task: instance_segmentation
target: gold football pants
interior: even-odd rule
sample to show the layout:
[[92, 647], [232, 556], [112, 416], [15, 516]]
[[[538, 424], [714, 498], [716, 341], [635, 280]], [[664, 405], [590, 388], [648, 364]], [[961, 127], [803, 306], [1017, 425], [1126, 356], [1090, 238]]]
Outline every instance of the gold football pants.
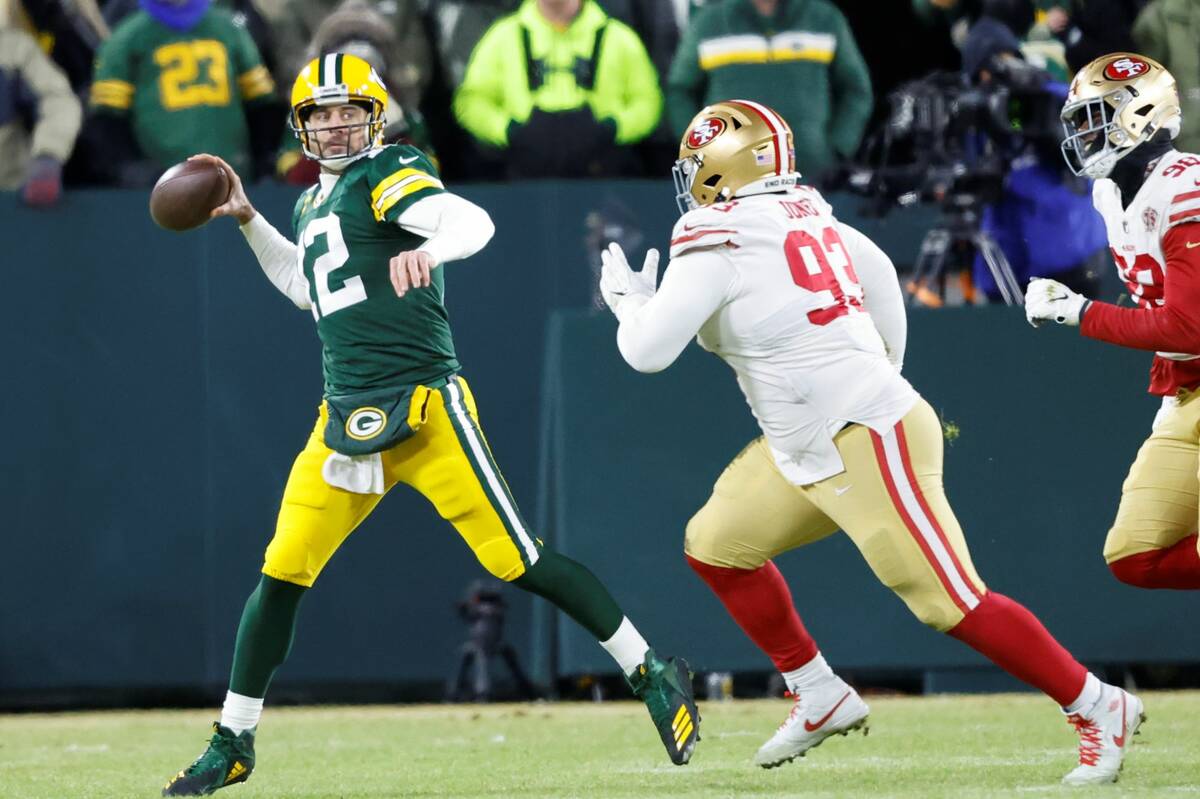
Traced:
[[1197, 531], [1200, 494], [1200, 391], [1181, 391], [1165, 402], [1155, 419], [1151, 434], [1141, 447], [1123, 485], [1121, 500], [1114, 523], [1107, 536], [1103, 553], [1107, 563], [1140, 553], [1170, 547]]
[[987, 592], [974, 568], [961, 529], [945, 497], [942, 484], [943, 442], [940, 422], [928, 402], [921, 401], [884, 436], [856, 423], [839, 432], [834, 441], [844, 462], [845, 472], [810, 485], [796, 487], [781, 474], [764, 439], [756, 439], [727, 467], [714, 486], [710, 499], [688, 524], [684, 549], [691, 557], [714, 566], [755, 570], [781, 552], [813, 543], [841, 529], [850, 537], [878, 578], [898, 595], [921, 621], [942, 631], [955, 627]]
[[[538, 559], [538, 547], [493, 459], [477, 420], [476, 404], [465, 381], [458, 377], [429, 395], [426, 421], [411, 438], [382, 453], [386, 491], [401, 482], [411, 486], [431, 501], [439, 514], [453, 525], [489, 573], [508, 582], [517, 578]], [[309, 588], [343, 541], [372, 511], [383, 495], [354, 493], [328, 485], [322, 475], [322, 466], [332, 452], [323, 442], [328, 410], [322, 402], [317, 421], [303, 451], [296, 458], [285, 489], [274, 537], [267, 547], [262, 573], [271, 577]]]

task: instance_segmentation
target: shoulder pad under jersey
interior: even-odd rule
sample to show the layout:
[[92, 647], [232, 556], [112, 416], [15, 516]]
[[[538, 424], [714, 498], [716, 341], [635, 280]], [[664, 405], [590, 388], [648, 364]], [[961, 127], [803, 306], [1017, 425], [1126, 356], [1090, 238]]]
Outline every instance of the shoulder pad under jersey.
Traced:
[[689, 211], [680, 218], [673, 229], [670, 247], [670, 257], [674, 258], [690, 250], [721, 246], [739, 246], [739, 227], [745, 223], [746, 216], [736, 200], [731, 202], [706, 206]]
[[1200, 156], [1188, 154], [1183, 155], [1161, 170], [1162, 176], [1167, 179], [1160, 184], [1159, 195], [1151, 200], [1151, 207], [1159, 209], [1165, 216], [1163, 231], [1181, 223], [1200, 221]]

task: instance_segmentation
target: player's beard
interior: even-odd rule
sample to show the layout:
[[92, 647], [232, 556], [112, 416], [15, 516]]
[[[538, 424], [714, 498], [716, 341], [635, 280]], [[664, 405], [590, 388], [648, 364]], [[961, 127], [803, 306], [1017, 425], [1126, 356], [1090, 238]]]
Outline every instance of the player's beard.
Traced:
[[[315, 155], [323, 170], [331, 172], [340, 172], [350, 164], [356, 161], [372, 149], [372, 145], [367, 142], [367, 131], [371, 122], [346, 126], [345, 138], [322, 143], [317, 132], [308, 132], [308, 136], [312, 137], [315, 148]], [[360, 147], [354, 148], [355, 139], [361, 136], [361, 143]]]

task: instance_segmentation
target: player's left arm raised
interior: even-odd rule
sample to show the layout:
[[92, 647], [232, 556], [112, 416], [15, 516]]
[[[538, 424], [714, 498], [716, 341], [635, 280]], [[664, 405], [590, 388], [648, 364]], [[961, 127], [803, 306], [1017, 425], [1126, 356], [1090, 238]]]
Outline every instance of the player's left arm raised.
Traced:
[[398, 296], [403, 297], [409, 290], [431, 286], [431, 271], [445, 262], [465, 258], [481, 250], [493, 236], [495, 228], [487, 212], [464, 198], [446, 191], [434, 166], [424, 153], [414, 147], [393, 147], [374, 159], [369, 180], [371, 208], [379, 224], [395, 224], [427, 240], [420, 247], [398, 253], [389, 261], [390, 279]]
[[1169, 352], [1200, 353], [1200, 222], [1191, 222], [1170, 228], [1161, 241], [1166, 264], [1162, 304], [1149, 308], [1123, 308], [1108, 303], [1090, 301], [1053, 280], [1035, 279], [1029, 285], [1026, 298], [1027, 315], [1032, 323], [1051, 320], [1065, 324], [1080, 325], [1082, 334], [1088, 337], [1136, 349]]
[[619, 321], [617, 340], [622, 357], [636, 370], [647, 373], [662, 371], [674, 362], [708, 319], [726, 299], [736, 276], [734, 268], [718, 248], [702, 248], [673, 259], [660, 288], [655, 289], [658, 267], [658, 252], [650, 249], [640, 273], [631, 269], [619, 245], [611, 244], [602, 254], [601, 294]]
[[398, 296], [402, 297], [411, 289], [428, 287], [431, 283], [431, 270], [446, 262], [466, 258], [481, 250], [494, 235], [495, 227], [488, 213], [482, 208], [455, 194], [444, 192], [423, 199], [413, 204], [398, 217], [397, 223], [406, 229], [426, 237], [426, 241], [415, 250], [402, 252], [392, 258], [389, 265], [391, 280]]

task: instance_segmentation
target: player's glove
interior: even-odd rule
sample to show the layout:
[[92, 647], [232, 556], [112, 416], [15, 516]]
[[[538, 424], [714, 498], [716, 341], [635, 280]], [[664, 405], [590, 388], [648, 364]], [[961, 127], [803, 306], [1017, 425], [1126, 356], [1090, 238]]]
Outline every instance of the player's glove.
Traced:
[[1090, 303], [1088, 299], [1055, 280], [1040, 278], [1032, 278], [1028, 285], [1025, 298], [1025, 307], [1027, 319], [1032, 326], [1037, 327], [1048, 321], [1075, 326], [1079, 324], [1083, 314]]
[[26, 204], [37, 207], [43, 207], [55, 204], [59, 199], [62, 192], [61, 165], [57, 160], [52, 157], [43, 155], [34, 158], [30, 165], [28, 177], [22, 188], [22, 197]]
[[632, 270], [620, 245], [614, 242], [601, 252], [602, 266], [600, 284], [600, 290], [605, 303], [620, 318], [619, 308], [633, 297], [642, 297], [643, 301], [652, 298], [656, 292], [659, 261], [659, 253], [655, 248], [647, 251], [641, 272], [636, 272]]

